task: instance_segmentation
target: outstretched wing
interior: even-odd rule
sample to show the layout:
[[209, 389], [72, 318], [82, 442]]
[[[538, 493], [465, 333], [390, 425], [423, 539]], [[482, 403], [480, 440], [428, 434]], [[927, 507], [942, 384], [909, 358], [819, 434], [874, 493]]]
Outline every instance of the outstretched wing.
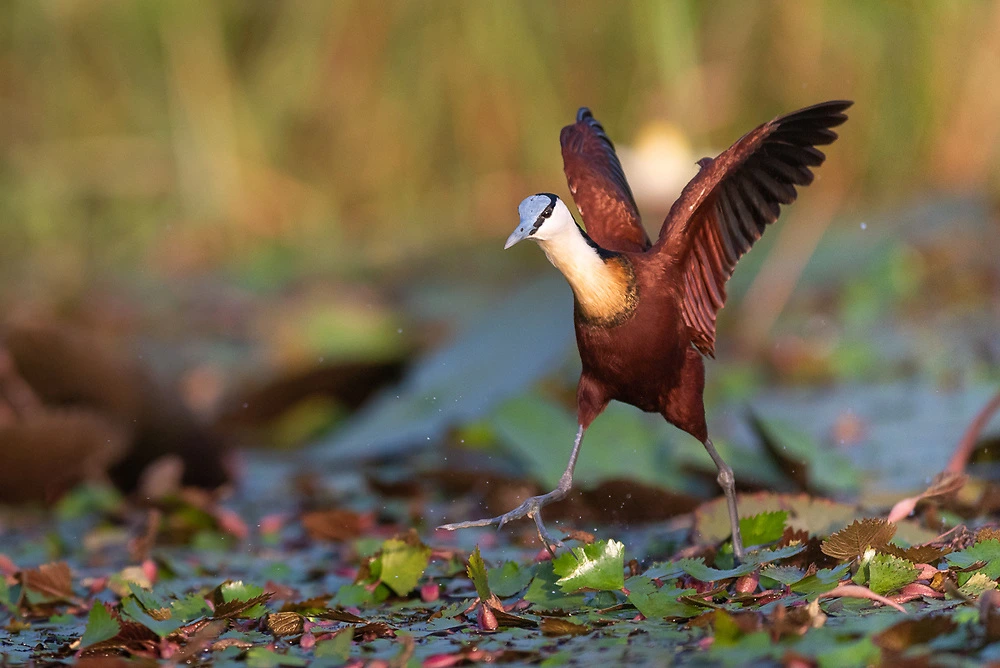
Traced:
[[813, 181], [812, 169], [824, 163], [825, 155], [814, 146], [831, 144], [838, 136], [830, 129], [843, 123], [848, 118], [843, 112], [852, 105], [851, 101], [828, 101], [779, 117], [751, 131], [715, 159], [705, 158], [700, 161], [701, 170], [684, 189], [665, 220], [653, 252], [683, 265], [684, 291], [683, 316], [698, 350], [706, 355], [714, 356], [716, 315], [726, 301], [725, 284], [732, 274], [738, 260], [779, 216], [780, 205], [793, 203], [797, 195], [796, 186], [806, 186]]
[[636, 204], [613, 145], [601, 125], [586, 106], [578, 110], [576, 123], [563, 128], [560, 135], [564, 167], [570, 190], [583, 219], [588, 235], [602, 247], [617, 251], [644, 251], [652, 245], [642, 225]]

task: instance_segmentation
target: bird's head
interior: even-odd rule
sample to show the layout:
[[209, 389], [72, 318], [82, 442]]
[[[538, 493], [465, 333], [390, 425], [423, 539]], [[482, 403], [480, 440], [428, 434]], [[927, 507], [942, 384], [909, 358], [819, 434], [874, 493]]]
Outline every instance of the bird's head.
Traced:
[[505, 244], [505, 249], [509, 248], [524, 239], [532, 239], [538, 241], [543, 241], [551, 239], [571, 226], [576, 227], [575, 220], [567, 207], [556, 195], [549, 193], [540, 193], [528, 197], [521, 202], [518, 208], [520, 223], [508, 238]]

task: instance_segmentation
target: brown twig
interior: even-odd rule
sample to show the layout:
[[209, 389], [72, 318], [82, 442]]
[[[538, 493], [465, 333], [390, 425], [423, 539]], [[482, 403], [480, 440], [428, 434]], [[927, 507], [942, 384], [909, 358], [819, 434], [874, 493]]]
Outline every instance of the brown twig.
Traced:
[[966, 430], [945, 470], [945, 471], [958, 473], [964, 470], [974, 450], [980, 434], [996, 411], [1000, 408], [1000, 393], [997, 393], [977, 415]]

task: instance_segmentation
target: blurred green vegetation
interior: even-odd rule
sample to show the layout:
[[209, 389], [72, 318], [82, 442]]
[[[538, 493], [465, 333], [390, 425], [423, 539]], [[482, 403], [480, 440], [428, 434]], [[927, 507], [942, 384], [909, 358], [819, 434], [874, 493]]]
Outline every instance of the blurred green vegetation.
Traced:
[[[252, 287], [318, 273], [352, 279], [485, 243], [497, 246], [513, 224], [516, 202], [539, 189], [565, 193], [557, 135], [581, 104], [591, 106], [620, 146], [637, 142], [644, 129], [667, 120], [700, 151], [719, 150], [754, 125], [780, 113], [829, 98], [850, 98], [858, 102], [814, 189], [833, 194], [838, 211], [893, 205], [933, 191], [977, 191], [996, 196], [1000, 179], [1000, 4], [981, 2], [529, 2], [298, 2], [180, 0], [154, 3], [87, 0], [0, 2], [0, 271], [5, 295], [69, 295], [96, 280], [139, 276], [151, 281], [219, 273]], [[647, 224], [655, 230], [662, 211], [647, 210]]]

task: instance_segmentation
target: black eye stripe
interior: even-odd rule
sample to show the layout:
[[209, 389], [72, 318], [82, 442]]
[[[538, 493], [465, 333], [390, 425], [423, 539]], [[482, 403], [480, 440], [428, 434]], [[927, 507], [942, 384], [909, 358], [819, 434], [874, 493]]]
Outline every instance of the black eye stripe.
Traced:
[[528, 234], [529, 236], [534, 234], [538, 230], [545, 220], [549, 218], [553, 213], [555, 204], [557, 200], [555, 195], [548, 193], [541, 193], [539, 194], [549, 197], [550, 201], [549, 205], [540, 213], [533, 225], [532, 229]]

